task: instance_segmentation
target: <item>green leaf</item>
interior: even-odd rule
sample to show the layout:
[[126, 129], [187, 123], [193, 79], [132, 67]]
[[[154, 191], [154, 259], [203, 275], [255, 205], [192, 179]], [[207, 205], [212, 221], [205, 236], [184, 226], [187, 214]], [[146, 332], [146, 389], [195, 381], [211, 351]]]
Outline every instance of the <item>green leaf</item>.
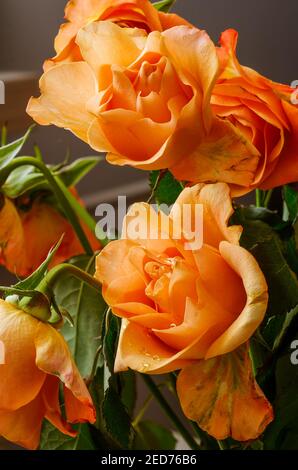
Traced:
[[64, 237], [62, 236], [55, 246], [50, 250], [47, 257], [43, 262], [30, 276], [25, 279], [18, 282], [14, 287], [21, 290], [34, 290], [42, 280], [47, 272], [48, 271], [48, 267], [60, 246]]
[[43, 174], [35, 167], [30, 165], [25, 165], [17, 168], [11, 172], [2, 188], [3, 193], [8, 197], [12, 199], [19, 197], [24, 194], [39, 190], [49, 190], [50, 188], [48, 183], [45, 179]]
[[92, 156], [88, 157], [84, 157], [76, 160], [68, 165], [64, 166], [57, 172], [54, 173], [60, 177], [64, 184], [68, 187], [74, 186], [82, 180], [99, 162], [103, 160], [103, 158], [98, 156]]
[[276, 399], [274, 404], [275, 418], [273, 422], [268, 427], [265, 433], [263, 441], [265, 450], [297, 450], [298, 422], [297, 418], [298, 414], [298, 366], [291, 364], [289, 351], [285, 355], [278, 359], [276, 369]]
[[297, 242], [295, 238], [295, 233], [294, 228], [293, 230], [289, 237], [285, 240], [284, 241], [284, 249], [286, 258], [292, 270], [295, 272], [296, 276], [298, 276], [298, 257]]
[[[51, 188], [47, 180], [38, 168], [30, 165], [17, 168], [10, 174], [2, 188], [5, 195], [10, 198], [14, 199], [26, 193], [31, 193], [35, 191], [50, 191]], [[53, 175], [60, 177], [63, 182], [67, 187], [74, 186], [96, 166], [102, 159], [101, 157], [85, 157], [72, 162], [71, 164], [55, 167], [48, 165], [48, 168], [51, 169]]]
[[94, 380], [91, 385], [90, 390], [91, 394], [97, 410], [97, 421], [96, 423], [97, 433], [100, 437], [100, 442], [105, 442], [105, 448], [114, 449], [121, 449], [126, 450], [131, 447], [134, 437], [134, 433], [129, 413], [123, 401], [123, 386], [121, 382], [121, 375], [111, 375], [108, 381], [108, 387], [105, 386], [104, 366], [96, 371], [97, 373]]
[[114, 449], [126, 449], [130, 448], [133, 441], [134, 434], [131, 419], [135, 403], [136, 395], [135, 374], [131, 371], [124, 374], [114, 374], [114, 364], [118, 340], [120, 323], [118, 318], [113, 315], [108, 309], [102, 329], [103, 357], [104, 361], [103, 366], [98, 370], [95, 378], [91, 386], [91, 391], [97, 410], [97, 420], [96, 427], [104, 437], [105, 441]]
[[293, 223], [296, 221], [298, 214], [298, 193], [295, 189], [290, 186], [287, 185], [283, 187], [283, 196], [288, 212], [289, 216], [289, 220]]
[[27, 140], [30, 134], [32, 129], [35, 126], [31, 126], [23, 137], [19, 139], [4, 146], [0, 147], [0, 169], [2, 169], [16, 157], [21, 150], [23, 146]]
[[251, 205], [246, 207], [242, 206], [241, 207], [237, 207], [234, 215], [231, 219], [236, 219], [237, 223], [244, 224], [248, 221], [253, 221], [258, 220], [266, 223], [272, 227], [276, 229], [280, 229], [284, 225], [288, 226], [288, 223], [284, 224], [281, 218], [276, 211], [273, 211], [262, 207], [258, 207]]
[[133, 430], [130, 417], [118, 394], [116, 389], [113, 387], [109, 387], [105, 394], [105, 397], [102, 406], [102, 415], [104, 420], [104, 424], [107, 432], [112, 439], [117, 442], [122, 449], [130, 449], [133, 439]]
[[298, 305], [293, 309], [284, 315], [279, 315], [269, 318], [267, 325], [263, 329], [262, 334], [267, 343], [271, 348], [273, 352], [279, 348], [280, 348], [288, 330], [290, 327], [293, 321], [298, 315]]
[[[89, 377], [91, 373], [94, 360], [97, 351], [101, 343], [101, 337], [102, 323], [106, 306], [100, 292], [92, 288], [85, 283], [69, 275], [65, 275], [62, 281], [57, 284], [54, 292], [57, 305], [62, 307], [67, 310], [74, 320], [74, 328], [66, 322], [61, 331], [68, 343], [76, 363], [83, 377]], [[84, 254], [69, 261], [69, 262], [91, 274], [94, 274], [94, 257], [90, 258]]]
[[153, 3], [153, 5], [158, 11], [167, 12], [169, 11], [174, 4], [176, 0], [163, 0]]
[[152, 195], [157, 203], [158, 204], [165, 204], [171, 206], [176, 200], [184, 188], [182, 183], [176, 180], [173, 176], [169, 171], [163, 172], [157, 170], [150, 172], [150, 186], [152, 191]]
[[132, 418], [135, 407], [137, 395], [136, 379], [136, 375], [134, 371], [130, 370], [119, 374], [119, 378], [121, 382], [121, 396], [122, 402]]
[[114, 364], [117, 347], [118, 340], [120, 329], [120, 323], [118, 318], [109, 312], [106, 318], [106, 324], [104, 325], [103, 338], [103, 346], [104, 358], [109, 370], [112, 374], [114, 370]]
[[240, 223], [244, 229], [240, 242], [243, 247], [250, 251], [257, 260], [266, 278], [268, 284], [269, 294], [268, 315], [271, 316], [285, 314], [298, 305], [298, 285], [297, 278], [291, 269], [283, 253], [283, 242], [271, 226], [261, 220], [253, 220], [245, 217], [242, 211], [237, 209], [232, 219], [234, 223]]
[[45, 420], [43, 424], [41, 435], [40, 446], [40, 450], [96, 450], [90, 431], [89, 425], [84, 424], [77, 426], [78, 433], [77, 437], [73, 438], [62, 433], [52, 425], [52, 424]]
[[136, 426], [136, 433], [137, 433], [134, 444], [134, 450], [174, 450], [176, 446], [177, 441], [173, 434], [171, 430], [167, 429], [161, 425], [148, 420], [142, 421]]

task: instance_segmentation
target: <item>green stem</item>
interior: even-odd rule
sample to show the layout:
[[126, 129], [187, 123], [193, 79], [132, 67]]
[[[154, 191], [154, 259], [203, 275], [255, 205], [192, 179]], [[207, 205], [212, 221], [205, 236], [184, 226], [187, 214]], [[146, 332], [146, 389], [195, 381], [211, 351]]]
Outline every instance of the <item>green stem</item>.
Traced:
[[221, 440], [218, 440], [217, 442], [219, 446], [220, 450], [228, 450], [229, 448], [226, 442]]
[[100, 356], [102, 352], [103, 346], [99, 346], [97, 350], [94, 358], [91, 373], [88, 382], [90, 384], [92, 383], [95, 377], [97, 371], [98, 361]]
[[51, 298], [54, 285], [62, 275], [68, 274], [73, 276], [97, 290], [101, 289], [101, 283], [88, 273], [73, 265], [67, 263], [58, 265], [49, 271], [49, 272], [42, 280], [36, 289], [37, 290]]
[[[54, 298], [54, 294], [53, 289], [55, 284], [62, 275], [67, 274], [71, 275], [86, 283], [97, 290], [101, 289], [101, 285], [95, 278], [79, 268], [73, 265], [67, 264], [60, 264], [55, 267], [44, 277], [35, 290], [36, 297], [32, 297], [28, 291], [28, 295], [22, 299], [19, 304], [20, 308], [24, 310], [43, 321], [47, 321], [51, 318], [50, 306], [53, 302]], [[40, 295], [48, 301], [46, 306], [44, 302], [40, 303]]]
[[6, 124], [2, 127], [1, 138], [1, 147], [5, 146], [7, 143], [7, 128]]
[[178, 417], [173, 411], [155, 383], [150, 376], [142, 373], [142, 377], [145, 383], [158, 402], [164, 412], [167, 416], [172, 422], [175, 426], [181, 435], [192, 450], [198, 450], [201, 448], [194, 439], [190, 433], [184, 426]]
[[28, 166], [30, 165], [38, 168], [45, 177], [49, 183], [66, 216], [73, 227], [80, 241], [82, 246], [88, 255], [92, 255], [93, 251], [88, 239], [84, 231], [81, 226], [77, 215], [65, 194], [66, 189], [62, 188], [62, 183], [57, 177], [53, 176], [48, 167], [41, 161], [33, 157], [19, 157], [8, 164], [0, 173], [0, 188], [4, 184], [10, 173], [20, 166]]
[[258, 362], [257, 357], [257, 351], [256, 346], [253, 341], [253, 340], [250, 341], [249, 354], [251, 360], [252, 368], [252, 369], [254, 377], [256, 377], [257, 373], [257, 366]]
[[155, 195], [155, 191], [157, 190], [159, 184], [165, 173], [165, 171], [163, 170], [161, 171], [160, 171], [157, 177], [153, 187], [150, 195], [147, 201], [147, 204], [151, 203]]
[[257, 207], [262, 207], [262, 191], [260, 189], [256, 189], [255, 191], [256, 203], [255, 202], [256, 206]]
[[132, 423], [133, 427], [136, 428], [137, 428], [139, 423], [140, 423], [144, 416], [147, 410], [153, 399], [153, 395], [149, 395], [146, 399], [140, 410]]
[[102, 246], [106, 246], [109, 242], [109, 240], [103, 231], [97, 227], [96, 223], [93, 217], [89, 213], [84, 206], [80, 204], [76, 197], [69, 191], [57, 175], [56, 180], [59, 185], [62, 192], [63, 192], [64, 196], [68, 201], [73, 210], [77, 215], [79, 219], [83, 221], [90, 230], [91, 230], [94, 234], [96, 230], [96, 235]]
[[264, 207], [267, 208], [268, 208], [271, 198], [271, 197], [273, 193], [273, 189], [272, 189], [268, 191], [267, 191], [264, 201]]

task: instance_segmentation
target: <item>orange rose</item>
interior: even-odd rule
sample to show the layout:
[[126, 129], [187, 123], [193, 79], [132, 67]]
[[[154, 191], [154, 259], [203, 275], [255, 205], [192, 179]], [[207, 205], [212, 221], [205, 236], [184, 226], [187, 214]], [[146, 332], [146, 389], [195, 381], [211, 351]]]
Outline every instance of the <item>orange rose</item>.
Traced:
[[293, 89], [288, 86], [275, 83], [267, 79], [251, 69], [240, 65], [236, 56], [237, 32], [233, 30], [227, 30], [221, 36], [221, 47], [218, 51], [223, 70], [213, 91], [212, 98], [212, 107], [217, 116], [234, 124], [242, 135], [252, 143], [259, 153], [261, 157], [255, 169], [251, 174], [251, 181], [249, 187], [243, 188], [239, 186], [235, 188], [239, 195], [257, 187], [267, 189], [280, 185], [298, 180], [298, 106], [294, 106], [290, 101]]
[[[128, 235], [130, 226], [150, 227], [158, 237], [138, 239], [132, 237], [112, 242], [97, 256], [96, 278], [103, 284], [103, 295], [115, 315], [123, 318], [115, 366], [116, 371], [131, 369], [150, 374], [158, 374], [181, 369], [177, 384], [178, 393], [184, 413], [217, 439], [224, 439], [229, 436], [241, 441], [258, 438], [272, 418], [272, 409], [253, 377], [246, 344], [264, 318], [268, 297], [266, 281], [256, 261], [251, 254], [238, 244], [242, 229], [239, 225], [228, 227], [228, 221], [233, 211], [229, 194], [229, 188], [224, 182], [211, 185], [197, 185], [182, 192], [174, 206], [169, 217], [159, 212], [158, 223], [151, 207], [146, 204], [135, 204], [126, 217], [124, 226]], [[184, 238], [177, 240], [172, 235], [180, 226], [181, 208], [186, 204], [191, 205], [193, 218], [196, 204], [203, 205], [204, 242], [202, 248], [191, 251], [185, 248]]]
[[76, 44], [75, 39], [79, 29], [95, 21], [104, 20], [113, 21], [121, 26], [141, 28], [148, 32], [156, 30], [162, 31], [171, 27], [184, 24], [189, 24], [187, 21], [175, 14], [167, 14], [156, 10], [149, 0], [72, 0], [68, 2], [65, 11], [65, 18], [69, 21], [62, 25], [55, 41], [56, 56], [45, 62], [44, 66], [45, 70], [61, 62], [78, 61], [83, 59], [79, 48]]
[[[84, 251], [70, 223], [53, 207], [39, 199], [35, 200], [29, 209], [17, 208], [12, 200], [6, 198], [3, 203], [3, 206], [0, 212], [0, 264], [4, 265], [11, 272], [21, 277], [25, 277], [31, 274], [45, 259], [49, 251], [59, 240], [64, 233], [64, 238], [54, 257], [50, 267], [54, 266], [72, 257], [83, 253]], [[100, 243], [88, 228], [85, 227], [85, 231], [94, 250], [100, 249]]]
[[122, 28], [110, 21], [92, 23], [80, 30], [75, 39], [84, 61], [62, 64], [47, 71], [40, 80], [41, 98], [30, 100], [27, 112], [41, 125], [53, 124], [69, 129], [97, 151], [108, 152], [108, 162], [118, 165], [127, 165], [146, 170], [169, 168], [178, 179], [192, 181], [197, 180], [214, 181], [221, 180], [225, 182], [250, 185], [251, 176], [258, 164], [258, 152], [236, 127], [230, 122], [217, 117], [212, 113], [210, 102], [211, 93], [220, 70], [215, 46], [205, 32], [186, 26], [177, 26], [163, 32], [155, 31], [147, 35], [144, 30]]
[[[42, 423], [44, 417], [62, 432], [70, 436], [77, 434], [68, 423], [88, 422], [95, 423], [95, 410], [89, 393], [74, 363], [66, 343], [63, 338], [53, 327], [38, 320], [7, 302], [0, 300], [0, 339], [4, 349], [3, 360], [0, 365], [0, 435], [17, 444], [29, 449], [37, 449], [39, 442]], [[66, 415], [66, 421], [62, 416], [59, 400], [59, 386], [64, 383], [64, 396]]]

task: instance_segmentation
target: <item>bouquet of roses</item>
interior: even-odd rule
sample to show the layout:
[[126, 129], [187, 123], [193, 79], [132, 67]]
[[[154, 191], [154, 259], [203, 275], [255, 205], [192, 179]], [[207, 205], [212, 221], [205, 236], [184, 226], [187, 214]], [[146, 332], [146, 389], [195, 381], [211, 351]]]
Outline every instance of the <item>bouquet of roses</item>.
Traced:
[[[298, 106], [293, 88], [275, 83], [237, 61], [237, 31], [224, 31], [217, 47], [207, 33], [169, 11], [174, 0], [151, 3], [147, 0], [71, 0], [66, 7], [66, 21], [55, 40], [56, 56], [46, 61], [40, 83], [41, 96], [30, 100], [27, 111], [39, 125], [55, 125], [69, 130], [114, 165], [128, 165], [148, 172], [150, 188], [148, 202], [132, 204], [124, 218], [121, 236], [111, 241], [85, 209], [74, 187], [81, 178], [96, 166], [101, 157], [91, 157], [55, 166], [45, 165], [38, 147], [31, 158], [20, 154], [30, 131], [20, 140], [7, 144], [4, 128], [0, 153], [1, 210], [0, 215], [0, 262], [20, 279], [13, 287], [2, 286], [3, 298], [0, 302], [0, 436], [29, 449], [174, 449], [178, 433], [191, 449], [295, 449], [298, 445], [298, 290], [297, 286], [298, 264], [298, 191], [294, 183], [298, 181]], [[152, 398], [157, 401], [172, 423], [169, 429], [143, 417]], [[149, 390], [148, 400], [136, 411], [136, 378], [141, 376]], [[253, 191], [256, 204], [244, 206], [238, 198]], [[177, 406], [170, 406], [167, 393], [177, 400]], [[179, 401], [185, 418], [177, 415]], [[155, 381], [154, 375], [162, 375], [162, 382]]]

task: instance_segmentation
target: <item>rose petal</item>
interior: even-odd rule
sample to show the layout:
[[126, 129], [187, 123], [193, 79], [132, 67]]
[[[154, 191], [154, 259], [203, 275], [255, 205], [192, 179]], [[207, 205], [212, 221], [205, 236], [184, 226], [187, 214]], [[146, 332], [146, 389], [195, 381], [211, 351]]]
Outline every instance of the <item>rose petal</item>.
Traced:
[[81, 139], [88, 143], [87, 132], [95, 117], [87, 111], [86, 104], [97, 92], [97, 83], [92, 70], [87, 63], [77, 62], [76, 63], [62, 64], [49, 70], [41, 77], [40, 82], [41, 96], [38, 98], [31, 98], [28, 104], [27, 111], [30, 116], [37, 122], [42, 125], [46, 125], [53, 124], [59, 127], [66, 128], [70, 130]]
[[253, 180], [260, 156], [259, 152], [245, 136], [231, 122], [216, 118], [210, 131], [198, 144], [196, 148], [193, 152], [186, 156], [184, 160], [170, 168], [176, 178], [183, 180], [194, 182], [204, 182], [208, 181], [215, 182], [219, 181], [229, 183], [234, 183], [248, 187]]
[[0, 339], [4, 345], [5, 351], [5, 363], [0, 365], [0, 402], [2, 410], [15, 410], [26, 405], [36, 397], [41, 389], [45, 380], [45, 374], [36, 368], [35, 363], [35, 355], [34, 340], [39, 322], [34, 318], [18, 309], [18, 308], [0, 299]]
[[199, 361], [183, 369], [178, 376], [177, 385], [177, 390], [183, 411], [188, 418], [197, 422], [201, 428], [217, 439], [221, 440], [230, 437], [239, 441], [253, 440], [258, 438], [273, 419], [273, 409], [254, 379], [247, 347], [243, 346], [232, 353], [212, 359]]
[[212, 246], [205, 244], [201, 249], [193, 253], [194, 259], [203, 284], [208, 292], [223, 308], [237, 316], [238, 316], [244, 307], [246, 302], [246, 295], [242, 280], [223, 258], [218, 250], [214, 249]]
[[[18, 445], [30, 450], [36, 450], [39, 444], [41, 428], [45, 410], [42, 398], [39, 394], [35, 399], [28, 404], [14, 411], [6, 411], [0, 410], [0, 435]], [[20, 386], [18, 389], [18, 393], [23, 390]]]
[[[234, 211], [232, 206], [229, 187], [224, 182], [211, 185], [196, 185], [190, 188], [185, 188], [176, 201], [171, 212], [171, 217], [175, 226], [180, 219], [177, 220], [184, 204], [189, 204], [193, 206], [192, 215], [194, 220], [194, 213], [195, 204], [203, 204], [203, 218], [204, 236], [203, 238], [204, 244], [208, 244], [218, 248], [219, 244], [222, 240], [227, 240], [238, 245], [242, 231], [242, 227], [238, 226], [228, 226], [229, 220]], [[194, 223], [191, 224], [194, 228]]]
[[268, 287], [264, 276], [255, 258], [246, 250], [239, 246], [224, 241], [220, 243], [219, 249], [223, 258], [242, 279], [247, 298], [245, 307], [236, 319], [231, 325], [211, 346], [206, 354], [206, 358], [209, 358], [227, 353], [235, 349], [244, 343], [251, 337], [262, 321], [266, 312], [268, 301]]
[[[35, 339], [36, 355], [36, 364], [39, 369], [46, 373], [57, 377], [61, 380], [83, 407], [88, 421], [92, 423], [95, 421], [95, 412], [91, 397], [85, 384], [79, 373], [78, 369], [74, 363], [67, 345], [63, 337], [53, 328], [48, 325], [39, 322], [38, 328]], [[74, 417], [71, 412], [71, 417]]]
[[79, 31], [76, 38], [76, 42], [80, 48], [83, 59], [90, 65], [96, 75], [98, 75], [101, 66], [111, 64], [126, 67], [136, 60], [145, 45], [146, 39], [146, 35], [143, 30], [123, 28], [109, 21], [99, 21], [90, 23]]
[[14, 205], [10, 200], [5, 198], [4, 204], [0, 212], [0, 263], [6, 266], [7, 269], [14, 273], [18, 273], [20, 275], [27, 272], [27, 261], [25, 241], [25, 237], [20, 216]]
[[296, 182], [298, 179], [298, 163], [297, 165], [298, 155], [298, 107], [292, 105], [286, 102], [282, 102], [283, 105], [291, 126], [290, 131], [286, 136], [286, 142], [273, 172], [269, 176], [261, 185], [262, 189], [269, 189], [291, 182]]
[[60, 381], [57, 377], [53, 376], [47, 376], [44, 386], [41, 393], [42, 397], [45, 407], [45, 418], [54, 426], [61, 432], [72, 437], [76, 437], [77, 433], [63, 418], [60, 407], [59, 396]]
[[189, 363], [188, 359], [181, 359], [179, 353], [167, 346], [146, 328], [133, 322], [129, 322], [126, 318], [122, 323], [115, 364], [115, 372], [125, 371], [129, 368], [144, 373], [150, 373], [159, 374], [178, 369]]

